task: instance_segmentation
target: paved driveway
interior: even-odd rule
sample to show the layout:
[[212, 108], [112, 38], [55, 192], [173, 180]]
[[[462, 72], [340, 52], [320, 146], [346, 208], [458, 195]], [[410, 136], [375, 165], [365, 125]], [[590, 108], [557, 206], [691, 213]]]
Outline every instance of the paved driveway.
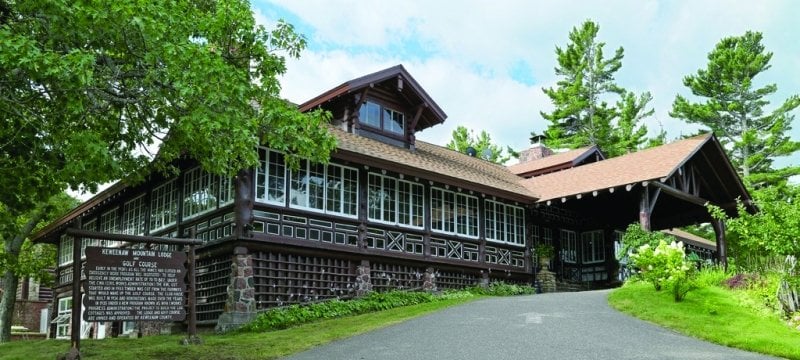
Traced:
[[466, 359], [772, 359], [764, 356], [724, 347], [689, 338], [622, 314], [608, 307], [606, 300], [608, 290], [576, 293], [561, 293], [484, 299], [415, 319], [393, 326], [325, 345], [294, 356], [288, 359], [393, 359], [402, 360], [425, 359], [447, 360]]

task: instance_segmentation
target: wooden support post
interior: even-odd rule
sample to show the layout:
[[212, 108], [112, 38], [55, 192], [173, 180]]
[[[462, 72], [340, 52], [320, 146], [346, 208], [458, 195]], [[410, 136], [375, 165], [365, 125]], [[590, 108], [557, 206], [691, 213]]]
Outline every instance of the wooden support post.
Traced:
[[643, 230], [647, 231], [651, 231], [651, 211], [649, 191], [647, 187], [643, 187], [642, 192], [640, 203], [640, 211], [639, 216], [640, 224]]
[[[80, 359], [80, 339], [81, 333], [80, 329], [81, 319], [81, 309], [82, 305], [81, 296], [81, 261], [82, 255], [81, 253], [83, 240], [81, 236], [73, 236], [73, 259], [72, 270], [73, 274], [72, 289], [71, 327], [71, 349], [68, 357]], [[83, 225], [80, 217], [76, 218], [76, 228], [80, 229]]]
[[721, 264], [726, 271], [728, 269], [727, 254], [727, 247], [725, 234], [726, 228], [724, 221], [716, 219], [712, 221], [712, 226], [715, 232], [716, 238], [716, 244], [718, 260], [719, 264]]
[[[188, 327], [187, 331], [190, 344], [191, 343], [197, 343], [196, 310], [196, 273], [195, 264], [196, 260], [195, 245], [191, 244], [189, 247], [187, 272], [188, 280], [188, 297], [187, 301], [189, 317], [188, 322]], [[195, 240], [196, 234], [196, 230], [193, 226], [190, 230], [190, 238]]]

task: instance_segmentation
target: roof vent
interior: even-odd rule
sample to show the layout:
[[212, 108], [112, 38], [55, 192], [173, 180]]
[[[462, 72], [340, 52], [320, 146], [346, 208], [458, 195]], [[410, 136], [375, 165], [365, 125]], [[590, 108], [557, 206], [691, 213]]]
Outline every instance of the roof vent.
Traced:
[[471, 147], [467, 147], [466, 152], [467, 155], [471, 157], [475, 157], [477, 154], [477, 150], [473, 147], [469, 146]]

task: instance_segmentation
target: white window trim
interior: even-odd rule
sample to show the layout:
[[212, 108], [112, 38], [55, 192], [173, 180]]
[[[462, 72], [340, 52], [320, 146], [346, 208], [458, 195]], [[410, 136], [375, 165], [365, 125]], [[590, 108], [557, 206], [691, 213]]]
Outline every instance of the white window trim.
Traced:
[[[207, 172], [198, 166], [187, 171], [182, 175], [184, 178], [183, 190], [179, 199], [182, 203], [188, 194], [188, 188], [192, 186], [189, 181], [186, 181], [186, 176], [192, 172], [197, 171], [203, 175], [208, 175], [211, 181], [210, 185], [212, 190], [215, 190], [212, 195], [215, 199], [215, 205], [209, 208], [190, 215], [185, 215], [186, 207], [182, 209], [180, 216], [181, 219], [186, 220], [193, 219], [197, 217], [217, 210], [224, 206], [228, 205], [234, 202], [235, 191], [233, 190], [233, 179], [229, 180], [223, 179], [223, 176], [215, 175]], [[228, 191], [230, 195], [230, 199], [224, 202], [220, 201], [221, 197], [222, 191]], [[223, 189], [223, 184], [231, 184], [225, 189]]]
[[[394, 212], [395, 216], [395, 221], [388, 221], [371, 217], [367, 209], [367, 217], [370, 222], [390, 225], [394, 225], [414, 229], [424, 229], [425, 210], [424, 197], [424, 185], [418, 183], [389, 176], [377, 173], [368, 173], [367, 189], [370, 185], [369, 176], [376, 176], [381, 178], [381, 191], [383, 191], [383, 179], [388, 178], [396, 181], [394, 202], [395, 206]], [[399, 218], [400, 210], [399, 212], [400, 203], [398, 194], [400, 193], [399, 184], [400, 182], [409, 184], [412, 188], [416, 186], [422, 187], [423, 193], [421, 198], [423, 202], [422, 207], [423, 226], [418, 226], [412, 225], [399, 222]], [[383, 217], [384, 204], [381, 200], [380, 211], [381, 217]], [[413, 203], [409, 202], [409, 207], [413, 210]], [[409, 213], [409, 219], [413, 219], [414, 215]], [[413, 197], [411, 191], [409, 194], [409, 200]], [[366, 207], [369, 209], [369, 203]]]
[[[67, 235], [62, 235], [60, 239], [59, 246], [59, 266], [63, 266], [67, 265], [72, 264], [74, 260], [73, 257], [74, 247], [75, 243], [73, 238]], [[69, 246], [69, 252], [64, 250]]]
[[[578, 259], [577, 248], [578, 250], [578, 245], [577, 232], [571, 230], [561, 229], [562, 258], [565, 263], [576, 264]], [[569, 242], [570, 240], [572, 241], [571, 247], [572, 254], [569, 253], [570, 249]], [[569, 236], [564, 235], [571, 235], [571, 239], [569, 239]]]
[[[290, 184], [288, 188], [289, 196], [289, 207], [292, 208], [317, 213], [339, 216], [355, 219], [358, 218], [358, 207], [360, 194], [358, 190], [360, 186], [359, 170], [357, 168], [336, 164], [330, 163], [324, 166], [324, 183], [323, 200], [323, 209], [319, 209], [311, 207], [294, 204], [291, 203], [291, 198], [293, 190], [291, 184], [295, 174], [294, 172], [289, 172], [288, 183]], [[329, 210], [327, 209], [328, 203], [328, 168], [331, 166], [335, 166], [340, 168], [343, 170], [348, 169], [356, 172], [356, 200], [355, 198], [356, 209], [355, 214], [349, 214], [342, 212]], [[341, 192], [342, 198], [340, 202], [342, 210], [345, 206], [344, 197], [345, 193], [343, 188]], [[305, 165], [305, 172], [310, 173], [309, 167], [310, 161], [303, 160]], [[308, 203], [308, 192], [306, 192], [306, 203]], [[342, 180], [344, 177], [344, 171], [342, 171]]]
[[[601, 230], [594, 230], [581, 233], [581, 246], [582, 252], [581, 256], [583, 264], [591, 264], [604, 263], [606, 259], [605, 258], [605, 245], [604, 232]], [[585, 261], [587, 253], [586, 249], [585, 249], [587, 241], [592, 241], [596, 240], [594, 237], [595, 233], [600, 235], [599, 239], [601, 242], [601, 249], [602, 259], [594, 259], [589, 261]], [[594, 258], [594, 246], [592, 246], [592, 257]]]
[[[478, 197], [461, 193], [438, 187], [431, 187], [430, 195], [431, 213], [431, 231], [441, 234], [452, 235], [458, 236], [471, 239], [480, 239], [480, 222], [482, 219], [479, 209], [479, 201]], [[475, 199], [476, 227], [476, 234], [475, 236], [457, 232], [459, 224], [457, 221], [457, 216], [455, 216], [453, 226], [456, 231], [448, 232], [442, 229], [437, 229], [433, 228], [433, 221], [434, 215], [432, 207], [434, 202], [433, 199], [434, 195], [434, 191], [438, 191], [451, 193], [455, 196], [453, 197], [455, 206], [457, 206], [457, 200], [458, 196]], [[468, 223], [465, 228], [469, 230], [470, 224]]]
[[[514, 218], [518, 221], [522, 221], [522, 234], [517, 234], [519, 228], [516, 222], [513, 227], [514, 231], [514, 238], [522, 241], [521, 243], [514, 241], [505, 241], [491, 237], [486, 234], [485, 235], [486, 240], [491, 242], [511, 245], [520, 247], [524, 247], [526, 239], [525, 234], [526, 234], [525, 215], [524, 208], [517, 206], [507, 204], [497, 201], [486, 199], [484, 206], [484, 221], [488, 220], [486, 213], [488, 210], [489, 203], [497, 204], [506, 208], [514, 210]], [[493, 236], [498, 232], [497, 225], [500, 224], [506, 225], [504, 221], [500, 222], [496, 219], [491, 220], [495, 223], [495, 230]], [[521, 210], [523, 214], [522, 218], [516, 217], [517, 210]], [[484, 229], [488, 232], [488, 227]], [[494, 210], [493, 213], [498, 214]]]
[[[141, 236], [147, 234], [146, 227], [147, 221], [146, 214], [148, 209], [145, 200], [145, 193], [133, 198], [123, 203], [123, 207], [122, 226], [121, 232], [124, 234]], [[138, 214], [135, 213], [135, 219], [139, 219], [143, 223], [144, 227], [141, 231], [141, 233], [136, 233], [136, 229], [133, 233], [128, 232], [127, 223], [132, 219], [129, 219], [130, 214], [129, 213], [130, 209], [137, 213], [138, 210]], [[135, 206], [134, 202], [138, 202], [137, 201], [141, 203], [137, 206]], [[128, 205], [130, 204], [134, 204], [129, 209]]]
[[[287, 168], [284, 161], [282, 165], [283, 171], [283, 178], [284, 200], [282, 201], [270, 200], [267, 195], [269, 191], [269, 179], [272, 175], [270, 172], [270, 153], [276, 153], [286, 156], [281, 152], [264, 147], [259, 147], [259, 150], [263, 150], [265, 153], [265, 158], [266, 170], [264, 173], [264, 193], [265, 197], [258, 197], [258, 192], [257, 190], [258, 184], [256, 184], [256, 201], [271, 204], [285, 206], [289, 198], [290, 186], [287, 186], [287, 180], [290, 180], [291, 172], [287, 172]], [[260, 160], [255, 172], [254, 180], [258, 182], [259, 174], [263, 172], [261, 168], [262, 164]]]
[[[177, 203], [178, 199], [175, 197], [176, 189], [176, 179], [172, 179], [156, 187], [151, 191], [150, 212], [150, 220], [149, 224], [150, 226], [149, 233], [153, 233], [167, 228], [176, 225], [179, 214], [177, 214]], [[175, 206], [176, 212], [175, 216], [172, 222], [168, 223], [165, 223], [158, 227], [153, 227], [153, 209], [162, 207], [169, 208], [170, 201]], [[157, 199], [153, 194], [169, 185], [171, 190], [165, 192], [167, 200], [161, 199]], [[159, 216], [163, 222], [164, 217], [165, 216], [159, 215]], [[158, 202], [158, 206], [154, 206], [153, 202]]]
[[[50, 323], [56, 323], [56, 330], [55, 337], [58, 339], [63, 339], [71, 337], [71, 321], [72, 304], [71, 305], [72, 297], [70, 296], [58, 298], [57, 317]], [[61, 331], [63, 329], [65, 329], [64, 333], [62, 336]], [[68, 309], [66, 303], [71, 303]]]

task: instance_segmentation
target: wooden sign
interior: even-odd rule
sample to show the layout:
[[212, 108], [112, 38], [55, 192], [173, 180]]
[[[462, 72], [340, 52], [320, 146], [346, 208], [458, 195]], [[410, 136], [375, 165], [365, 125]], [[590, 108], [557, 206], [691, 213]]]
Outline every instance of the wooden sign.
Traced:
[[184, 305], [186, 253], [181, 252], [135, 249], [87, 247], [86, 252], [84, 291], [86, 295], [83, 300], [85, 308], [83, 316], [85, 321], [183, 321], [186, 315]]

